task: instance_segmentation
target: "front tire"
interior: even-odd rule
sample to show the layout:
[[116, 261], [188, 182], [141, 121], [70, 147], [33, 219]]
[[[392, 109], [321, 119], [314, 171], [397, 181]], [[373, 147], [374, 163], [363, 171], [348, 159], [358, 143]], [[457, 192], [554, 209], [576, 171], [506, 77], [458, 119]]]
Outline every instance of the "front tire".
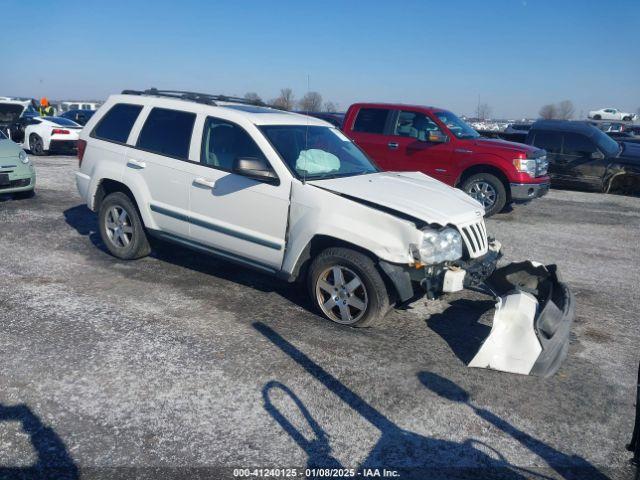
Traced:
[[601, 115], [597, 114], [593, 116], [593, 119], [596, 120], [600, 120], [602, 119]]
[[29, 140], [29, 148], [31, 153], [36, 156], [42, 156], [46, 154], [46, 152], [44, 149], [44, 144], [42, 138], [35, 134], [31, 134]]
[[102, 240], [111, 254], [119, 259], [128, 260], [141, 258], [148, 255], [151, 250], [141, 218], [135, 205], [127, 195], [121, 192], [115, 192], [104, 198], [99, 210], [99, 228]]
[[13, 194], [14, 198], [19, 199], [26, 199], [33, 198], [35, 195], [35, 189], [31, 189], [31, 190], [19, 192], [16, 192]]
[[492, 174], [484, 173], [480, 173], [471, 176], [462, 183], [462, 190], [482, 204], [485, 209], [485, 218], [493, 215], [501, 211], [505, 206], [507, 202], [507, 196], [506, 189], [501, 180]]
[[384, 281], [372, 260], [367, 256], [352, 249], [335, 247], [327, 249], [322, 252], [312, 261], [307, 278], [309, 294], [315, 306], [322, 315], [333, 322], [354, 327], [368, 327], [373, 325], [384, 318], [390, 307], [390, 300], [388, 291]]

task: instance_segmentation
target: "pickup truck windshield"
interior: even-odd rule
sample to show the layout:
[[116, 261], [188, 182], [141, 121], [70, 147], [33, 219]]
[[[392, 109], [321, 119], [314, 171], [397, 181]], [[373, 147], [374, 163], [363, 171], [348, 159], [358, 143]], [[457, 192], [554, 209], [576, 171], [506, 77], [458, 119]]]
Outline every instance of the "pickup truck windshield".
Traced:
[[436, 115], [441, 122], [443, 122], [456, 137], [462, 139], [468, 139], [479, 138], [480, 136], [475, 130], [462, 120], [452, 113], [447, 111], [441, 111], [436, 113]]
[[617, 156], [621, 148], [619, 144], [609, 136], [598, 129], [594, 127], [594, 132], [593, 139], [600, 150], [608, 157], [613, 157]]
[[374, 165], [362, 151], [337, 129], [323, 126], [288, 125], [269, 125], [260, 127], [261, 130], [290, 169], [298, 178], [312, 179], [331, 178], [378, 172], [378, 168]]

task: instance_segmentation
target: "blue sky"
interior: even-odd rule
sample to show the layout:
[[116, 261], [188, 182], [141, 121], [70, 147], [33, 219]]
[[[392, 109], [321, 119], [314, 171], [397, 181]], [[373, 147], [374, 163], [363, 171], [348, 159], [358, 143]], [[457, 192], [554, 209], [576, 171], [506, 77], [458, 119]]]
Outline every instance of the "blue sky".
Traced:
[[381, 101], [430, 104], [448, 108], [460, 114], [473, 114], [479, 97], [491, 106], [495, 117], [535, 116], [542, 104], [570, 99], [578, 112], [609, 106], [636, 112], [640, 104], [640, 0], [622, 0], [610, 2], [584, 0], [408, 1], [174, 1], [0, 0], [2, 60], [0, 95], [85, 99], [102, 98], [126, 88], [156, 87], [242, 95], [254, 90], [267, 100], [276, 96], [282, 87], [291, 87], [299, 99], [309, 87], [345, 108], [354, 101]]

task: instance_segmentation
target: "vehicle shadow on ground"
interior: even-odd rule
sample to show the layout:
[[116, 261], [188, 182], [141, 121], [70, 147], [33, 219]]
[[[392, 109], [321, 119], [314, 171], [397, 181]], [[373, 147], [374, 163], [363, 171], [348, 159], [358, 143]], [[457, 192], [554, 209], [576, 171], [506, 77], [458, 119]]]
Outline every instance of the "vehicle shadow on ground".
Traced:
[[[69, 453], [64, 443], [54, 430], [44, 425], [28, 406], [22, 404], [10, 406], [6, 406], [0, 403], [0, 428], [2, 428], [2, 422], [16, 422], [20, 423], [22, 430], [29, 438], [37, 457], [37, 461], [30, 466], [20, 467], [11, 467], [0, 464], [0, 479], [44, 479], [71, 480], [80, 478], [78, 468]], [[12, 439], [8, 438], [9, 445]]]
[[[502, 479], [551, 478], [543, 474], [510, 464], [499, 452], [483, 442], [473, 439], [467, 439], [461, 442], [432, 438], [402, 429], [268, 326], [258, 321], [252, 326], [352, 409], [380, 431], [380, 437], [358, 468], [386, 468], [398, 471], [402, 479], [452, 479], [465, 478]], [[265, 410], [307, 455], [307, 468], [344, 468], [340, 461], [335, 458], [326, 432], [295, 393], [285, 385], [276, 381], [270, 381], [263, 388], [262, 392]], [[423, 371], [418, 375], [423, 384], [436, 393], [451, 401], [461, 402], [474, 408], [479, 416], [520, 442], [545, 459], [571, 462], [566, 469], [557, 468], [553, 469], [567, 479], [588, 477], [576, 476], [569, 472], [574, 464], [590, 474], [591, 479], [606, 479], [603, 475], [584, 460], [563, 454], [519, 430], [500, 418], [483, 409], [476, 409], [469, 402], [467, 392], [448, 380]], [[298, 410], [297, 414], [289, 409], [278, 409], [273, 398], [282, 395], [289, 397], [288, 406], [292, 402]], [[307, 425], [300, 425], [300, 418], [304, 419]]]
[[[267, 293], [273, 292], [298, 306], [310, 311], [314, 310], [312, 305], [302, 288], [292, 288], [292, 284], [276, 278], [272, 275], [267, 274], [245, 267], [239, 267], [234, 263], [196, 252], [185, 247], [156, 239], [152, 239], [152, 257], [167, 263], [232, 282]], [[90, 211], [86, 205], [79, 205], [68, 209], [63, 212], [66, 223], [75, 229], [80, 235], [88, 237], [92, 244], [106, 254], [110, 255], [100, 236], [96, 214]]]
[[426, 321], [427, 326], [444, 339], [454, 353], [465, 365], [469, 363], [478, 351], [490, 332], [491, 327], [478, 322], [485, 313], [495, 308], [495, 300], [486, 300], [458, 299], [450, 302], [450, 306], [443, 312], [431, 315]]
[[471, 408], [476, 415], [519, 442], [523, 446], [544, 460], [551, 469], [565, 479], [581, 478], [599, 480], [609, 478], [583, 458], [579, 456], [566, 454], [550, 446], [519, 429], [487, 410], [476, 406], [470, 401], [469, 393], [450, 380], [434, 373], [424, 371], [417, 374], [418, 378], [425, 387], [437, 395], [445, 399]]

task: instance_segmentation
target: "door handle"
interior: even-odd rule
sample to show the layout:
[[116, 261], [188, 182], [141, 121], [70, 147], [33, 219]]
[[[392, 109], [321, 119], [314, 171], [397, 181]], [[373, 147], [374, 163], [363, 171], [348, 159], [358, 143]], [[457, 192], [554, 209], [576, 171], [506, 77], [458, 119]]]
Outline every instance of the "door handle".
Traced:
[[127, 163], [127, 167], [128, 166], [137, 168], [142, 169], [146, 167], [146, 163], [144, 161], [140, 161], [133, 159], [128, 159]]
[[389, 142], [388, 145], [389, 148], [392, 149], [397, 149], [399, 145], [398, 143], [394, 142]]
[[215, 185], [215, 181], [213, 180], [208, 179], [200, 177], [198, 177], [194, 179], [193, 184], [196, 185], [205, 187], [213, 189]]

